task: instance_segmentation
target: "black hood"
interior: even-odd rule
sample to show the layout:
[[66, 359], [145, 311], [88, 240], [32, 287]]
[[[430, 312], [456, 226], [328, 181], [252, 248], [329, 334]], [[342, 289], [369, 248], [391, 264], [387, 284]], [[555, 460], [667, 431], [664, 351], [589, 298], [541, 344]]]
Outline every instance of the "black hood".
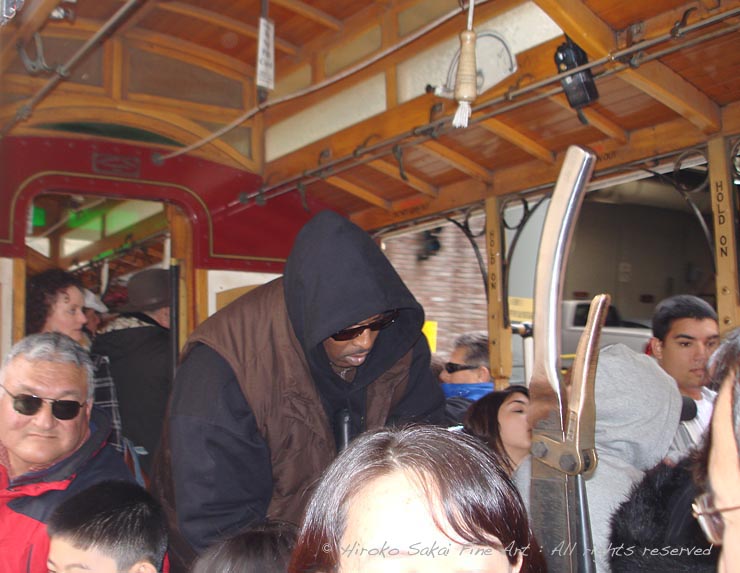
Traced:
[[[284, 276], [284, 289], [289, 318], [309, 364], [315, 382], [331, 414], [343, 405], [339, 403], [374, 380], [407, 353], [419, 339], [424, 319], [424, 312], [384, 254], [367, 233], [342, 216], [330, 211], [322, 211], [311, 219], [299, 233], [286, 264]], [[365, 363], [358, 368], [354, 381], [350, 385], [337, 376], [331, 368], [322, 342], [336, 332], [373, 316], [394, 309], [400, 310], [396, 322], [380, 333]]]

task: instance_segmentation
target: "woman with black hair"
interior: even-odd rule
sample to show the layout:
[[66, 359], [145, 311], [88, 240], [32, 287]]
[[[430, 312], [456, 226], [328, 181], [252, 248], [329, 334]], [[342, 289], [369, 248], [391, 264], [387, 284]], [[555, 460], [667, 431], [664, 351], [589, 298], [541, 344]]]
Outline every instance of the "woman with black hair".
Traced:
[[466, 412], [463, 422], [464, 432], [482, 439], [503, 461], [507, 472], [510, 477], [523, 460], [529, 455], [532, 439], [532, 428], [528, 419], [529, 401], [529, 392], [525, 386], [513, 385], [504, 390], [492, 392], [474, 402]]
[[497, 456], [476, 438], [434, 427], [425, 426], [402, 429], [385, 429], [358, 437], [327, 469], [311, 499], [289, 568], [290, 573], [357, 573], [404, 572], [421, 571], [428, 573], [459, 571], [486, 573], [540, 573], [546, 571], [546, 565], [531, 530], [521, 498], [504, 471]]

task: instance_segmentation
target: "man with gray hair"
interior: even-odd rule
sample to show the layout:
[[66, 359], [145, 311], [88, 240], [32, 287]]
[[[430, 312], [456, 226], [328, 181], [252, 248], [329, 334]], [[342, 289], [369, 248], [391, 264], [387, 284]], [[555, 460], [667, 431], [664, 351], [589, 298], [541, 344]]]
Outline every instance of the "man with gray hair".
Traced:
[[93, 406], [93, 365], [86, 350], [66, 335], [51, 332], [28, 336], [13, 346], [0, 369], [0, 571], [46, 572], [49, 541], [44, 524], [56, 506], [70, 496], [95, 483], [106, 480], [134, 480], [119, 453], [106, 443], [110, 430], [110, 420]]
[[490, 368], [488, 342], [488, 334], [483, 331], [474, 331], [461, 334], [455, 340], [453, 350], [439, 377], [442, 389], [446, 397], [445, 416], [448, 424], [453, 425], [460, 424], [468, 408], [472, 403], [490, 392], [494, 389]]

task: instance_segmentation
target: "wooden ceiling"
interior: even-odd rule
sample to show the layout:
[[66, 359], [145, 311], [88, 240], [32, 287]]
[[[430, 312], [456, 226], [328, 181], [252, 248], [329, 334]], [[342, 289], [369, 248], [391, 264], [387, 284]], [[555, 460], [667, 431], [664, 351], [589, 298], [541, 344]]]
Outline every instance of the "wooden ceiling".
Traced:
[[[56, 0], [27, 0], [21, 13], [0, 30], [0, 126], [4, 134], [58, 134], [60, 129], [84, 138], [126, 138], [178, 152], [185, 146], [198, 145], [189, 153], [263, 175], [265, 185], [246, 199], [256, 201], [287, 193], [303, 193], [346, 214], [366, 229], [376, 229], [469, 206], [490, 197], [547, 188], [555, 179], [566, 148], [573, 144], [591, 147], [598, 154], [597, 177], [604, 177], [657, 157], [651, 166], [714, 138], [740, 134], [740, 0], [534, 0], [534, 4], [589, 55], [600, 98], [577, 115], [563, 95], [553, 57], [564, 36], [552, 38], [517, 54], [517, 73], [479, 96], [468, 129], [451, 128], [456, 102], [428, 93], [402, 102], [398, 95], [398, 68], [403, 62], [438, 43], [456, 37], [465, 26], [465, 14], [454, 0], [270, 0], [268, 14], [275, 26], [275, 62], [277, 90], [261, 105], [254, 83], [260, 0], [81, 0], [70, 4]], [[274, 159], [265, 159], [265, 137], [271, 127], [380, 73], [385, 81], [385, 111]], [[22, 45], [35, 58], [34, 33], [40, 32], [48, 64], [65, 62], [117, 14], [121, 15], [66, 80], [47, 73], [29, 74], [22, 65], [17, 46]], [[476, 5], [476, 22], [490, 19], [526, 3], [522, 0], [492, 0]], [[422, 25], [457, 8], [459, 13], [399, 48]], [[239, 126], [207, 143], [197, 145], [218, 129], [237, 120]], [[304, 96], [273, 104], [289, 92], [325, 86]], [[383, 53], [383, 57], [335, 82], [331, 79]], [[66, 8], [73, 19], [50, 20], [53, 9]], [[359, 61], [349, 55], [367, 51]]]

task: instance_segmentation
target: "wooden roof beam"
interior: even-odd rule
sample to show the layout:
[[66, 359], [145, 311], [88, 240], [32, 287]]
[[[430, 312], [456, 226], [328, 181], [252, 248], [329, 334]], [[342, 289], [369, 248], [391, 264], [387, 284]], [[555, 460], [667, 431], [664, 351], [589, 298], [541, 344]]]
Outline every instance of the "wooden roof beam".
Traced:
[[554, 153], [533, 138], [510, 126], [500, 120], [494, 118], [490, 118], [481, 121], [479, 125], [489, 131], [513, 144], [531, 155], [548, 163], [554, 163], [555, 159]]
[[404, 183], [418, 191], [430, 197], [437, 197], [438, 191], [437, 187], [410, 173], [404, 173], [405, 179], [401, 174], [400, 168], [380, 159], [368, 162], [366, 165], [384, 174]]
[[338, 176], [329, 176], [324, 180], [329, 184], [353, 195], [375, 206], [380, 207], [388, 211], [392, 210], [392, 205], [388, 200], [384, 199], [366, 188]]
[[[593, 109], [588, 107], [583, 107], [580, 111], [587, 120], [589, 124], [606, 135], [623, 144], [627, 143], [629, 139], [629, 133], [618, 125], [600, 113]], [[549, 99], [563, 108], [572, 111], [574, 115], [578, 112], [572, 108], [564, 94], [557, 94]]]
[[[259, 32], [256, 27], [242, 23], [212, 11], [176, 1], [158, 3], [158, 8], [165, 11], [200, 20], [207, 23], [227, 29], [243, 36], [246, 36], [257, 40]], [[298, 55], [299, 51], [298, 47], [283, 39], [275, 37], [275, 49], [291, 56]]]
[[342, 22], [328, 14], [299, 0], [271, 0], [272, 4], [281, 6], [297, 14], [322, 25], [335, 31], [341, 31], [342, 27]]
[[493, 178], [491, 172], [468, 157], [458, 152], [453, 150], [436, 140], [430, 140], [422, 143], [421, 147], [428, 151], [458, 170], [477, 180], [487, 184], [491, 183]]
[[[715, 132], [721, 129], [721, 115], [719, 106], [706, 95], [661, 62], [654, 60], [637, 67], [624, 70], [619, 77], [676, 112], [707, 133]], [[616, 33], [580, 0], [535, 0], [536, 4], [548, 14], [571, 39], [593, 57], [600, 58], [616, 51], [617, 47]]]

